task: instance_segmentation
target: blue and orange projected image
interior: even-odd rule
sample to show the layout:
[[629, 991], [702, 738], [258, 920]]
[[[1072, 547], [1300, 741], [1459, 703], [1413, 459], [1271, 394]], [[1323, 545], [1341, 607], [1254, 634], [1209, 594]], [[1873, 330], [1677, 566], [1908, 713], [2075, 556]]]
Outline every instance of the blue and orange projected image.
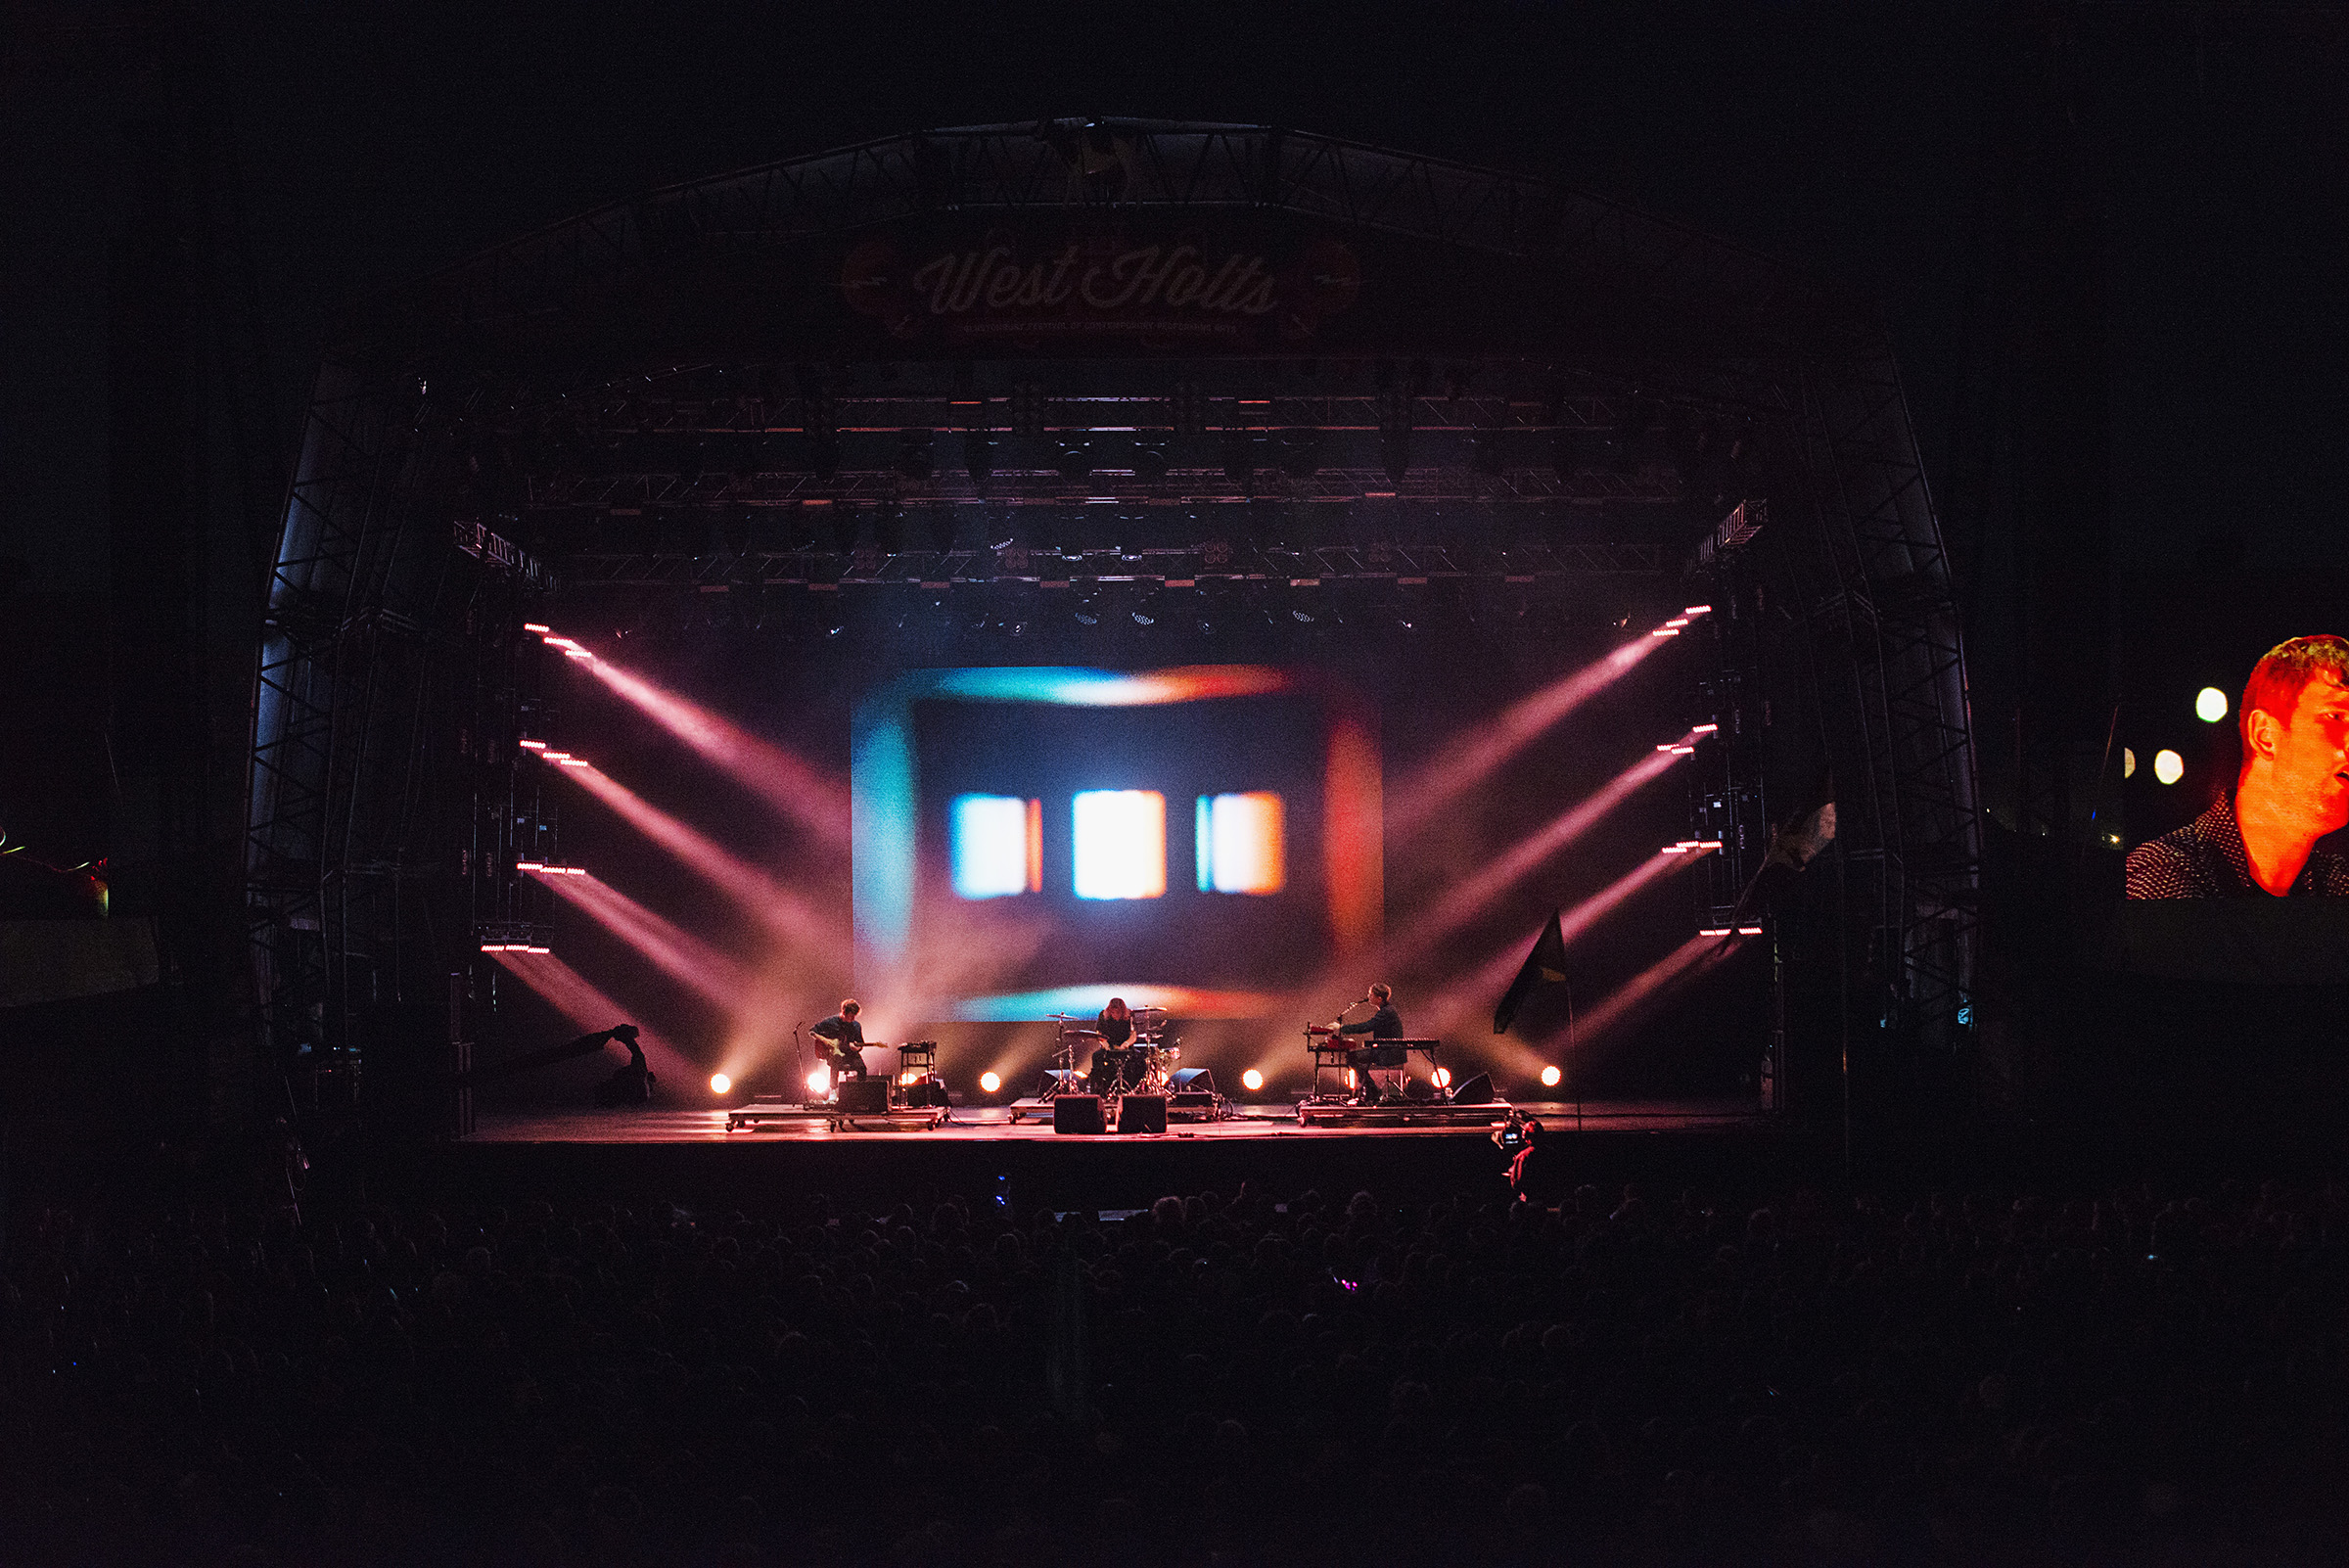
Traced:
[[1381, 918], [1379, 742], [1366, 706], [1321, 672], [1255, 666], [1213, 666], [1136, 672], [1061, 668], [915, 670], [891, 679], [858, 704], [852, 742], [857, 985], [915, 993], [933, 1018], [1006, 1021], [1097, 1010], [1111, 993], [1203, 1017], [1264, 1017], [1293, 986], [1341, 956], [1376, 947]]

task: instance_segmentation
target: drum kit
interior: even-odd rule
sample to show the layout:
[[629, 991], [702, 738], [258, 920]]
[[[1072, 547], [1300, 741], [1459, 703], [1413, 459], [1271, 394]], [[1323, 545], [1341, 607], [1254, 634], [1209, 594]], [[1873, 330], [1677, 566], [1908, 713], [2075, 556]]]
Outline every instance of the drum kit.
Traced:
[[1113, 1116], [1126, 1094], [1167, 1094], [1179, 1064], [1180, 1050], [1168, 1032], [1166, 1009], [1155, 1007], [1131, 1008], [1133, 1035], [1124, 1046], [1111, 1046], [1092, 1019], [1065, 1014], [1051, 1015], [1058, 1030], [1054, 1071], [1049, 1075], [1046, 1099], [1068, 1091], [1102, 1095], [1105, 1115]]

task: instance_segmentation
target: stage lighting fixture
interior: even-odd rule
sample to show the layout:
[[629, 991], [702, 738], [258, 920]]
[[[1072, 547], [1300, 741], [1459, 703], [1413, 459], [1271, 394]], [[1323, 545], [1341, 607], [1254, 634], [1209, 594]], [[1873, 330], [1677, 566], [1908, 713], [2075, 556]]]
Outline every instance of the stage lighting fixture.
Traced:
[[1752, 926], [1741, 926], [1736, 928], [1737, 934], [1741, 936], [1757, 936], [1763, 934], [1763, 927], [1756, 925]]
[[1433, 1081], [1438, 1088], [1449, 1088], [1451, 1083], [1451, 1076], [1448, 1068], [1439, 1067], [1434, 1070]]
[[550, 625], [532, 623], [525, 623], [522, 628], [526, 633], [544, 634], [551, 630]]
[[1720, 938], [1731, 935], [1731, 928], [1726, 927], [1699, 928], [1697, 935], [1706, 938]]
[[1675, 628], [1683, 627], [1689, 623], [1688, 618], [1683, 617], [1667, 620], [1666, 626]]
[[1562, 1070], [1552, 1063], [1543, 1067], [1540, 1076], [1543, 1087], [1555, 1087], [1562, 1082]]
[[1691, 734], [1709, 734], [1718, 732], [1718, 723], [1706, 723], [1693, 726], [1691, 730]]
[[2229, 710], [2229, 699], [2224, 692], [2214, 687], [2205, 687], [2196, 696], [2194, 707], [2196, 715], [2205, 722], [2218, 723], [2227, 716]]
[[990, 1095], [998, 1092], [1001, 1086], [1001, 1080], [998, 1074], [989, 1071], [981, 1075], [979, 1082], [982, 1091]]
[[1678, 629], [1670, 626], [1663, 626], [1652, 629], [1649, 635], [1653, 637], [1673, 637], [1680, 634]]
[[595, 656], [583, 648], [565, 648], [564, 653], [567, 658], [583, 661], [592, 661]]
[[516, 862], [516, 870], [525, 872], [545, 870], [544, 862], [524, 860]]
[[524, 739], [517, 741], [520, 749], [541, 752], [546, 750], [547, 743], [541, 740], [530, 739]]
[[713, 1075], [710, 1081], [710, 1086], [714, 1094], [722, 1096], [730, 1091], [733, 1085], [729, 1076], [721, 1072]]
[[805, 1082], [807, 1089], [812, 1095], [821, 1096], [829, 1092], [831, 1084], [831, 1072], [829, 1066], [819, 1066], [807, 1074]]
[[1709, 605], [1700, 605], [1684, 608], [1682, 615], [1691, 618], [1711, 613], [1713, 607]]
[[2133, 749], [2123, 748], [2123, 774], [2125, 779], [2133, 776], [2137, 766], [2137, 761]]
[[566, 767], [584, 768], [591, 765], [586, 760], [574, 757], [565, 757], [559, 761], [558, 765]]
[[2153, 763], [2153, 771], [2158, 782], [2164, 785], [2174, 785], [2184, 776], [2185, 766], [2182, 757], [2175, 750], [2163, 749], [2156, 753]]
[[1243, 1072], [1241, 1079], [1244, 1087], [1251, 1092], [1261, 1091], [1265, 1083], [1264, 1075], [1259, 1069], [1251, 1068]]

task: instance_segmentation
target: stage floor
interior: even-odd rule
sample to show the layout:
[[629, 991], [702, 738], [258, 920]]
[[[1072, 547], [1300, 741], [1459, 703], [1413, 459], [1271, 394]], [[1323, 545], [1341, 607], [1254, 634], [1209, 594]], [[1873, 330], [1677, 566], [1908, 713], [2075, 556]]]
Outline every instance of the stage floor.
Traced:
[[[482, 1111], [470, 1143], [592, 1144], [767, 1144], [801, 1142], [1039, 1143], [1081, 1148], [1105, 1143], [1137, 1145], [1208, 1142], [1218, 1145], [1258, 1140], [1484, 1138], [1511, 1106], [1496, 1105], [1492, 1120], [1434, 1127], [1394, 1126], [1303, 1127], [1292, 1106], [1255, 1104], [1237, 1107], [1238, 1115], [1223, 1122], [1172, 1124], [1164, 1134], [1056, 1135], [1048, 1120], [1014, 1120], [1009, 1106], [954, 1107], [946, 1124], [934, 1129], [836, 1131], [822, 1120], [762, 1125], [728, 1131], [726, 1105], [698, 1109]], [[1771, 1117], [1746, 1101], [1592, 1101], [1585, 1102], [1515, 1102], [1514, 1109], [1554, 1130], [1622, 1133], [1761, 1130]]]

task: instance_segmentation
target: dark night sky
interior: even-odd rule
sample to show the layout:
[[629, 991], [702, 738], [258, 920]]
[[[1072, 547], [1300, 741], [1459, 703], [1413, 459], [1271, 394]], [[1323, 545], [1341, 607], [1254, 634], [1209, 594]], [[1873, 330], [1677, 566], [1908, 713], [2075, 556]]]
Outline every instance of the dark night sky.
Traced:
[[[790, 6], [562, 4], [438, 5], [216, 0], [205, 5], [225, 74], [271, 353], [274, 408], [289, 439], [327, 307], [512, 235], [654, 186], [915, 127], [1090, 114], [1270, 122], [1547, 175], [1837, 273], [1883, 302], [1895, 325], [1929, 457], [1950, 439], [1953, 379], [1981, 362], [1975, 302], [2007, 253], [1987, 242], [2007, 179], [1996, 148], [2035, 90], [2027, 48], [2043, 31], [1978, 7], [1557, 5], [1462, 0], [1447, 6], [1010, 4]], [[2349, 205], [2341, 176], [2349, 142], [2338, 8], [2271, 6], [2194, 30], [2189, 7], [2084, 5], [2063, 124], [2102, 214], [2113, 511], [2131, 550], [2175, 568], [2212, 536], [2238, 535], [2254, 569], [2300, 569], [2329, 533], [2348, 430]], [[33, 588], [84, 587], [100, 567], [90, 476], [104, 465], [106, 262], [136, 166], [120, 127], [153, 86], [116, 65], [103, 25], [132, 10], [37, 0], [0, 110], [9, 238], [1, 244], [0, 552], [27, 562]]]

